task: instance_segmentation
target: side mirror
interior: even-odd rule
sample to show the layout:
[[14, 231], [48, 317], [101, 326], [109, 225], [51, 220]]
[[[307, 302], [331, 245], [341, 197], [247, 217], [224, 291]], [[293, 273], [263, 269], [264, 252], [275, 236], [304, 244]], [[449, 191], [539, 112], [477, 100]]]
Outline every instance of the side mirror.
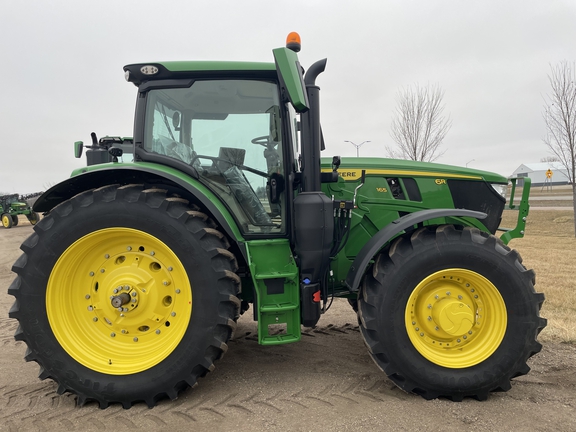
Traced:
[[74, 142], [74, 152], [75, 158], [79, 158], [82, 156], [83, 148], [83, 141], [78, 141]]
[[172, 123], [175, 130], [179, 130], [180, 123], [181, 119], [180, 112], [176, 111], [175, 111], [172, 116]]

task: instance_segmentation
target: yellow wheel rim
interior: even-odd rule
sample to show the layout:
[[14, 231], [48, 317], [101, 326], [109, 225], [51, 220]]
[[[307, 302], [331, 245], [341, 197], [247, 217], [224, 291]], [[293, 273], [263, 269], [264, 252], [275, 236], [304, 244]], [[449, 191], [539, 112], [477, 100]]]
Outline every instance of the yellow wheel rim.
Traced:
[[11, 226], [10, 225], [11, 220], [9, 220], [10, 216], [8, 215], [3, 215], [2, 218], [2, 225], [5, 227]]
[[144, 232], [126, 228], [110, 228], [91, 233], [74, 242], [59, 258], [50, 275], [46, 293], [46, 309], [51, 329], [63, 349], [78, 362], [90, 369], [107, 374], [118, 375], [134, 374], [151, 368], [169, 356], [179, 344], [185, 333], [189, 323], [192, 305], [192, 292], [185, 268], [171, 249], [158, 239]]
[[446, 269], [430, 275], [420, 282], [410, 295], [405, 312], [405, 323], [410, 340], [419, 353], [428, 360], [440, 366], [451, 368], [461, 368], [470, 367], [480, 363], [492, 355], [501, 343], [507, 327], [507, 314], [505, 304], [499, 291], [490, 281], [476, 272], [464, 269]]

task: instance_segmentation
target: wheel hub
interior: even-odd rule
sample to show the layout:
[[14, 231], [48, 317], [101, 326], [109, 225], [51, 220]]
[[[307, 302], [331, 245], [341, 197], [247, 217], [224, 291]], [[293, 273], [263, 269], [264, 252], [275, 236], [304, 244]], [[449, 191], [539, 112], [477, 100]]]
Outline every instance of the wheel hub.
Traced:
[[445, 298], [435, 303], [432, 309], [432, 314], [433, 322], [438, 326], [440, 330], [447, 334], [452, 336], [461, 335], [468, 332], [472, 328], [475, 323], [475, 314], [471, 309], [469, 305], [457, 300], [450, 298]]
[[124, 311], [123, 310], [122, 306], [125, 305], [131, 301], [131, 299], [130, 294], [126, 293], [122, 293], [122, 294], [115, 296], [111, 296], [111, 304], [112, 306], [120, 311]]

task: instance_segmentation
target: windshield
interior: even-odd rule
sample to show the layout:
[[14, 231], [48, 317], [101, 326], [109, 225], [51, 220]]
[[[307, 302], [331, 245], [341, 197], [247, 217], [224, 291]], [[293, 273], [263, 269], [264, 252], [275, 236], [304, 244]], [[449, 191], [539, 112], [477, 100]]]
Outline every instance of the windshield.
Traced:
[[249, 233], [260, 233], [283, 232], [284, 210], [281, 205], [283, 178], [280, 106], [277, 85], [269, 82], [248, 80], [211, 80], [194, 82], [190, 88], [156, 89], [150, 91], [147, 100], [146, 128], [144, 146], [145, 150], [174, 158], [194, 166], [200, 176], [200, 180], [221, 198], [235, 216], [242, 230]]

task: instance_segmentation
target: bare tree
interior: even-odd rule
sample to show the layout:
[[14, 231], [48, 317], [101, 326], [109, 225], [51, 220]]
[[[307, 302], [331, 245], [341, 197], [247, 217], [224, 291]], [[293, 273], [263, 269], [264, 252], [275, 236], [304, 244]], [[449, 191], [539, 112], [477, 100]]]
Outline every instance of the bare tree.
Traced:
[[540, 160], [540, 162], [545, 163], [559, 162], [560, 161], [558, 157], [554, 156], [548, 156], [546, 157], [542, 157]]
[[444, 107], [442, 103], [444, 94], [438, 85], [421, 87], [416, 84], [398, 92], [397, 100], [398, 104], [394, 113], [391, 128], [391, 136], [397, 144], [396, 150], [386, 146], [386, 151], [390, 157], [420, 161], [433, 161], [445, 153], [438, 150], [444, 138], [451, 127], [451, 119], [443, 115]]
[[[574, 63], [563, 61], [556, 65], [551, 67], [551, 73], [548, 77], [551, 87], [551, 91], [547, 96], [545, 103], [543, 115], [547, 130], [547, 134], [543, 141], [550, 151], [558, 158], [561, 165], [566, 169], [569, 181], [572, 185], [573, 205], [576, 215], [576, 184], [575, 180], [576, 166], [576, 75]], [[576, 219], [575, 217], [574, 226], [576, 238]]]

